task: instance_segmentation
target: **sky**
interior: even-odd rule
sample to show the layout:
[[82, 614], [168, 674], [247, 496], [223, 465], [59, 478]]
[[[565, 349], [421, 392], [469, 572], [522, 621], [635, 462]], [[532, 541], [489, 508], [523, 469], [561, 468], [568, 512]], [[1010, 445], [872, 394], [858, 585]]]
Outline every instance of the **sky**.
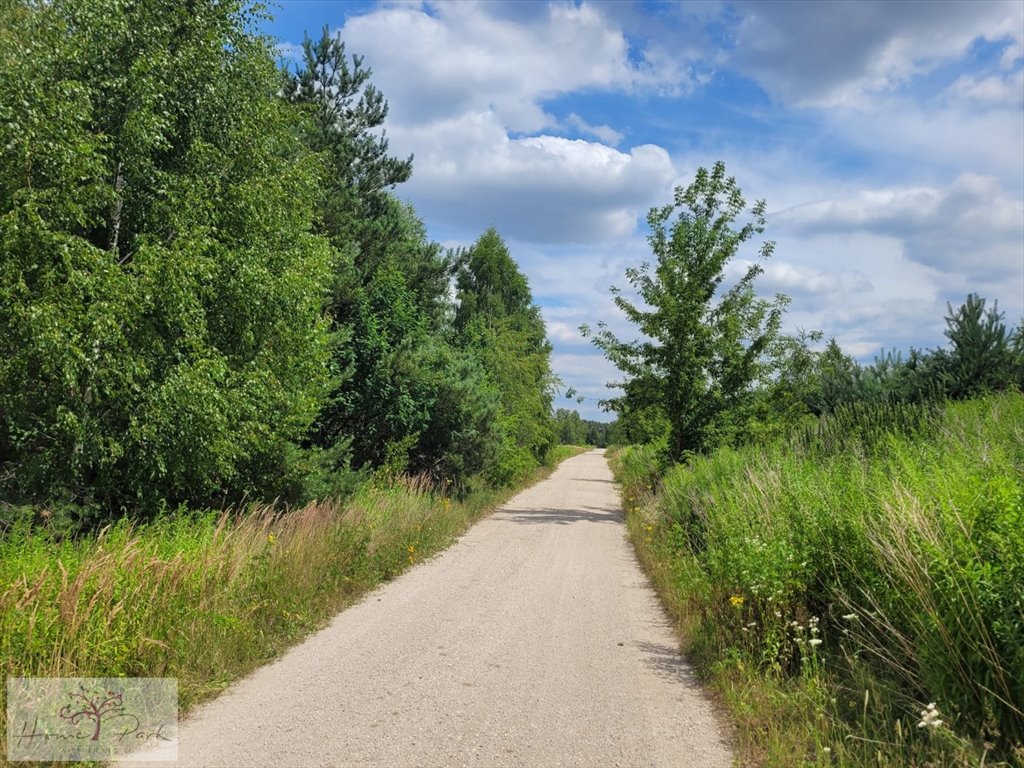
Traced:
[[[372, 80], [391, 105], [385, 129], [393, 155], [414, 156], [413, 177], [395, 191], [414, 205], [432, 238], [448, 246], [469, 245], [491, 224], [498, 229], [528, 280], [546, 321], [555, 373], [585, 398], [583, 404], [556, 398], [556, 406], [575, 407], [584, 418], [611, 419], [598, 405], [619, 374], [577, 330], [602, 319], [624, 340], [637, 335], [612, 302], [609, 286], [627, 287], [625, 269], [653, 259], [646, 237], [646, 212], [671, 201], [674, 187], [691, 183], [696, 170], [722, 160], [749, 202], [767, 200], [767, 237], [777, 246], [757, 284], [759, 294], [790, 296], [785, 330], [820, 330], [857, 359], [869, 363], [881, 350], [943, 347], [947, 301], [957, 308], [971, 291], [998, 303], [1011, 327], [1024, 315], [1024, 1], [997, 2], [657, 2], [322, 2], [286, 0], [272, 4], [263, 30], [278, 40], [283, 64], [299, 56], [304, 32], [318, 37], [325, 24], [373, 69]], [[732, 268], [739, 275], [760, 244], [738, 254]]]

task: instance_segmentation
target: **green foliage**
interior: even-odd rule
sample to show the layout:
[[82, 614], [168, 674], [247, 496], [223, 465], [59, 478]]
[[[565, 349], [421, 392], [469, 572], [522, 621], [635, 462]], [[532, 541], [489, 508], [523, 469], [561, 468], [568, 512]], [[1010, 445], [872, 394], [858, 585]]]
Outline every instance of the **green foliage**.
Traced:
[[[647, 220], [652, 233], [648, 238], [656, 260], [653, 272], [648, 264], [626, 270], [627, 279], [648, 308], [633, 303], [614, 288], [615, 303], [643, 335], [644, 341], [622, 342], [601, 322], [596, 333], [587, 326], [580, 328], [626, 376], [626, 395], [608, 402], [612, 410], [636, 412], [652, 406], [660, 408], [668, 422], [668, 451], [675, 460], [689, 453], [702, 453], [739, 440], [756, 410], [755, 387], [772, 373], [771, 354], [787, 299], [778, 295], [774, 301], [759, 300], [754, 293], [754, 280], [763, 270], [759, 264], [752, 264], [734, 285], [725, 288], [725, 268], [747, 241], [764, 231], [764, 201], [755, 204], [746, 223], [734, 226], [747, 207], [734, 177], [726, 177], [724, 163], [716, 163], [711, 172], [700, 168], [692, 185], [677, 188], [673, 204], [651, 210]], [[759, 250], [760, 260], [769, 258], [775, 245], [766, 241]]]
[[389, 243], [393, 238], [379, 238], [378, 221], [392, 202], [384, 191], [409, 179], [412, 171], [412, 157], [402, 160], [389, 155], [386, 133], [375, 130], [382, 126], [388, 114], [388, 104], [379, 90], [369, 82], [373, 70], [363, 65], [363, 57], [353, 54], [350, 65], [340, 34], [332, 38], [326, 25], [317, 41], [305, 36], [303, 44], [303, 66], [295, 73], [286, 77], [285, 96], [310, 116], [305, 142], [323, 158], [327, 171], [319, 205], [323, 229], [339, 248], [347, 248], [352, 240], [359, 242], [359, 264], [364, 275], [376, 268], [374, 243]]
[[[928, 406], [865, 405], [841, 407], [815, 431], [772, 444], [716, 452], [664, 472], [660, 494], [650, 503], [630, 503], [633, 535], [648, 566], [665, 575], [661, 583], [687, 624], [691, 650], [706, 668], [750, 668], [762, 680], [811, 704], [804, 724], [795, 762], [814, 759], [815, 751], [828, 745], [833, 760], [848, 765], [965, 765], [1018, 759], [1024, 754], [1024, 611], [1019, 588], [1024, 570], [1024, 395], [1010, 393], [935, 409]], [[649, 493], [654, 456], [646, 449], [627, 449], [616, 462], [627, 500]], [[928, 702], [936, 702], [944, 726], [918, 725]]]
[[858, 403], [880, 404], [937, 402], [946, 398], [964, 399], [1021, 386], [1021, 372], [1024, 368], [1024, 350], [1020, 328], [1009, 333], [996, 306], [985, 311], [986, 300], [972, 293], [956, 311], [948, 304], [946, 335], [950, 342], [950, 347], [923, 351], [912, 348], [907, 358], [895, 351], [882, 352], [869, 366], [860, 366], [841, 352], [833, 339], [822, 352], [805, 349], [802, 353], [811, 362], [802, 381], [803, 389], [802, 398], [811, 414], [829, 413], [847, 404]]
[[533, 303], [528, 284], [496, 230], [489, 228], [469, 251], [460, 256], [456, 286], [458, 303], [454, 317], [455, 344], [479, 364], [501, 398], [497, 427], [502, 437], [497, 448], [496, 466], [491, 478], [502, 484], [542, 463], [555, 440], [550, 419], [554, 378], [550, 366], [551, 347], [546, 338], [544, 324], [538, 307]]
[[606, 423], [582, 419], [576, 411], [562, 408], [555, 410], [553, 418], [553, 425], [558, 443], [572, 445], [590, 445], [602, 448], [607, 446], [610, 425]]
[[1011, 336], [1003, 322], [1003, 313], [998, 312], [998, 303], [985, 312], [986, 301], [975, 294], [970, 294], [965, 302], [955, 313], [948, 303], [947, 328], [945, 333], [951, 344], [946, 367], [946, 391], [954, 399], [970, 398], [984, 393], [1003, 390], [1013, 378], [1015, 359]]
[[322, 158], [328, 173], [318, 204], [321, 230], [353, 260], [339, 264], [327, 306], [338, 341], [334, 349], [333, 368], [344, 375], [319, 416], [310, 441], [333, 458], [340, 472], [350, 463], [392, 477], [404, 472], [423, 473], [461, 485], [496, 457], [498, 437], [496, 425], [498, 396], [475, 358], [452, 346], [447, 338], [453, 310], [447, 293], [454, 263], [437, 245], [428, 241], [424, 225], [409, 207], [401, 204], [386, 190], [410, 177], [412, 157], [402, 160], [389, 156], [387, 137], [375, 130], [383, 124], [389, 108], [381, 93], [369, 82], [370, 71], [356, 55], [349, 64], [341, 38], [331, 38], [325, 29], [319, 41], [304, 40], [305, 65], [287, 82], [287, 97], [311, 116], [305, 142]]
[[279, 79], [268, 42], [251, 32], [252, 14], [239, 3], [177, 4], [154, 0], [126, 5], [94, 2], [5, 3], [0, 48], [5, 74], [0, 87], [0, 145], [5, 147], [0, 175], [0, 492], [12, 499], [58, 499], [151, 511], [166, 503], [207, 503], [253, 491], [275, 496], [275, 476], [286, 475], [291, 443], [302, 435], [315, 414], [328, 381], [326, 327], [321, 318], [321, 300], [333, 255], [326, 242], [310, 234], [319, 166], [295, 138], [296, 116], [278, 96]]

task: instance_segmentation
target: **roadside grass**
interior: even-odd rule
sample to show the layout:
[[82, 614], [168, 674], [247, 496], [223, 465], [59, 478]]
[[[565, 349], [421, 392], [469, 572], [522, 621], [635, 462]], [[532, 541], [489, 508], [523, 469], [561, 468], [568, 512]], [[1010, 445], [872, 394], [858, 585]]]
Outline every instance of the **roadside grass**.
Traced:
[[1012, 393], [906, 414], [862, 411], [838, 415], [775, 445], [726, 450], [658, 473], [656, 451], [644, 446], [621, 449], [611, 461], [623, 489], [628, 527], [639, 557], [680, 630], [687, 651], [732, 715], [742, 764], [772, 766], [1024, 766], [1024, 396]]
[[[556, 446], [547, 463], [515, 488], [493, 490], [481, 484], [459, 500], [419, 478], [402, 478], [386, 485], [367, 483], [342, 502], [324, 500], [285, 512], [264, 504], [240, 511], [208, 512], [166, 517], [142, 525], [123, 520], [91, 538], [57, 541], [43, 531], [17, 526], [0, 537], [0, 669], [5, 677], [177, 677], [181, 713], [217, 693], [228, 684], [275, 657], [376, 586], [452, 544], [470, 525], [510, 498], [519, 489], [541, 479], [563, 460], [586, 449], [573, 446]], [[5, 706], [0, 707], [0, 764], [7, 760]]]

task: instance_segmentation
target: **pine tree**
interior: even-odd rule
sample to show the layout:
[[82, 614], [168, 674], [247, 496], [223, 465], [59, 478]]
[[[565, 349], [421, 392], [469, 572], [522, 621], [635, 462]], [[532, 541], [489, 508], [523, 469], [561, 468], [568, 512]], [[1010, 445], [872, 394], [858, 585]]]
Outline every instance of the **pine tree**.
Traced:
[[986, 301], [975, 294], [969, 294], [965, 303], [954, 312], [951, 304], [947, 303], [946, 329], [944, 333], [951, 343], [945, 370], [947, 393], [954, 398], [968, 398], [990, 391], [1001, 391], [1013, 380], [1015, 357], [1008, 332], [996, 302], [990, 310], [985, 310]]

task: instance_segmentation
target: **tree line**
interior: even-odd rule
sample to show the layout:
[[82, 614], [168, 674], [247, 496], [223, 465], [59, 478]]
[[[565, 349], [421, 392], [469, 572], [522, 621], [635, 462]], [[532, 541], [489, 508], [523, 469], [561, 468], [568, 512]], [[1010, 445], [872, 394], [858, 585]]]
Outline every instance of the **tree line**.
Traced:
[[[622, 340], [603, 323], [580, 328], [621, 372], [621, 394], [602, 402], [605, 408], [617, 413], [616, 442], [658, 444], [666, 461], [679, 461], [723, 447], [761, 441], [790, 431], [807, 420], [852, 406], [896, 407], [948, 399], [965, 399], [1009, 389], [1024, 390], [1024, 319], [1010, 330], [997, 304], [990, 306], [978, 294], [970, 294], [957, 310], [947, 304], [947, 346], [928, 350], [912, 349], [906, 357], [895, 351], [883, 352], [871, 365], [861, 365], [843, 351], [833, 337], [820, 349], [823, 333], [815, 331], [785, 335], [780, 328], [789, 299], [780, 293], [769, 299], [757, 295], [754, 284], [774, 250], [774, 242], [753, 243], [764, 232], [766, 203], [761, 199], [748, 209], [739, 186], [720, 161], [711, 170], [699, 168], [691, 185], [676, 188], [672, 203], [649, 211], [650, 244], [655, 260], [625, 272], [635, 300], [613, 286], [614, 302], [639, 333], [637, 340]], [[756, 247], [756, 257], [734, 284], [727, 281], [727, 267], [742, 249]]]
[[550, 412], [554, 383], [544, 325], [525, 279], [497, 231], [489, 228], [470, 249], [447, 251], [428, 239], [423, 222], [393, 192], [413, 172], [413, 158], [394, 157], [382, 129], [389, 107], [360, 56], [349, 56], [339, 37], [306, 38], [299, 67], [279, 66], [273, 41], [258, 33], [259, 11], [242, 0], [113, 4], [96, 0], [19, 1], [0, 8], [0, 356], [0, 504], [67, 505], [82, 525], [120, 513], [146, 517], [168, 507], [221, 505], [256, 498], [292, 501], [343, 493], [363, 474], [424, 473], [457, 491], [475, 478], [497, 485], [511, 482], [542, 462], [556, 438]]

